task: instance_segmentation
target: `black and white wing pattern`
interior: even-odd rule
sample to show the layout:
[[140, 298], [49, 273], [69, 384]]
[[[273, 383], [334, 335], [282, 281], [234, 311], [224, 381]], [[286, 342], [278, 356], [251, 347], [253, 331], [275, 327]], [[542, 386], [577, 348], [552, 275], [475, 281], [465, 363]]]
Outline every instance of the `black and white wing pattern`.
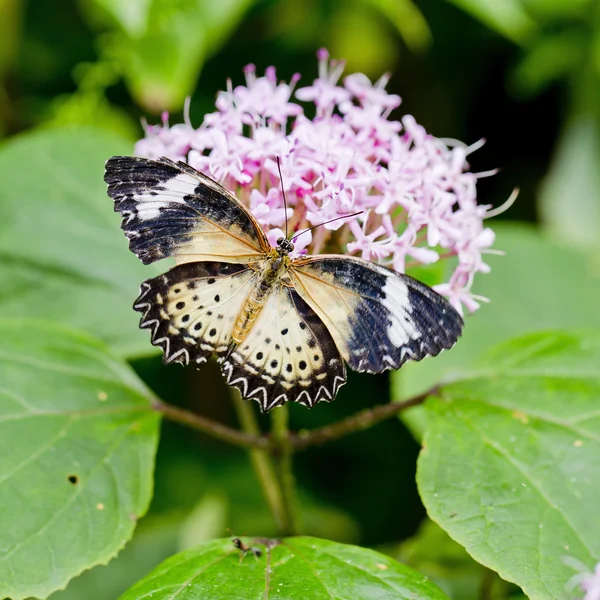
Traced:
[[220, 261], [244, 263], [260, 260], [270, 248], [267, 238], [253, 216], [235, 197], [219, 184], [182, 162], [176, 163], [166, 158], [155, 160], [135, 157], [117, 156], [107, 160], [104, 179], [108, 186], [108, 194], [114, 201], [114, 209], [122, 215], [122, 228], [130, 242], [130, 248], [145, 265], [173, 255], [178, 263], [200, 261]]
[[204, 363], [210, 355], [227, 352], [235, 322], [256, 282], [256, 272], [243, 264], [208, 262], [181, 264], [164, 274], [144, 282], [141, 287], [140, 294], [134, 305], [134, 309], [142, 314], [139, 328], [150, 329], [152, 344], [163, 348], [163, 358], [166, 363], [176, 362], [185, 365], [191, 363], [197, 365]]
[[329, 401], [334, 399], [339, 389], [346, 381], [345, 364], [325, 324], [294, 290], [279, 283], [269, 297], [247, 337], [230, 355], [221, 358], [222, 369], [228, 383], [240, 390], [244, 398], [257, 400], [264, 412], [287, 402], [296, 402], [311, 407], [320, 400]]
[[296, 259], [289, 272], [296, 291], [315, 312], [326, 326], [342, 356], [352, 369], [361, 372], [377, 373], [401, 367], [407, 360], [419, 360], [429, 355], [434, 356], [453, 346], [462, 332], [463, 320], [456, 310], [443, 298], [429, 287], [412, 278], [358, 258], [332, 255]]
[[212, 355], [217, 355], [228, 384], [240, 390], [244, 399], [256, 399], [263, 411], [288, 402], [297, 402], [310, 406], [321, 400], [332, 401], [346, 380], [345, 365], [327, 328], [311, 308], [290, 288], [280, 285], [275, 287], [245, 340], [231, 352], [229, 348], [235, 323], [258, 280], [259, 273], [248, 266], [234, 263], [202, 262], [178, 265], [163, 275], [144, 282], [133, 308], [142, 314], [140, 327], [151, 331], [151, 343], [162, 348], [164, 362], [201, 365]]
[[134, 308], [143, 315], [139, 326], [150, 330], [152, 343], [163, 348], [165, 362], [201, 365], [211, 355], [217, 355], [227, 382], [241, 391], [243, 398], [257, 400], [264, 411], [291, 401], [312, 406], [318, 401], [332, 401], [346, 380], [346, 362], [354, 371], [377, 373], [401, 367], [407, 360], [418, 360], [452, 346], [462, 332], [463, 320], [453, 307], [429, 287], [411, 278], [358, 258], [333, 255], [289, 259], [286, 245], [273, 250], [255, 218], [232, 194], [185, 163], [132, 157], [112, 157], [106, 164], [105, 180], [116, 211], [122, 215], [122, 227], [135, 254], [146, 264], [172, 256], [178, 265], [163, 275], [144, 282]]

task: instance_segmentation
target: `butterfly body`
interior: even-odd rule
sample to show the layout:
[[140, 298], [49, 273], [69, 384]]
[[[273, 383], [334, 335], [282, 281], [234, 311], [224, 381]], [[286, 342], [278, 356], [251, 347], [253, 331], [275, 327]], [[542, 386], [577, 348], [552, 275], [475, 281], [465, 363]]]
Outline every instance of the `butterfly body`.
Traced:
[[284, 276], [289, 282], [289, 277], [285, 277], [291, 261], [288, 255], [289, 251], [280, 245], [278, 248], [271, 251], [269, 258], [260, 265], [259, 270], [258, 280], [242, 310], [236, 322], [232, 336], [232, 340], [237, 344], [241, 343], [247, 335], [271, 293], [276, 285], [282, 285]]
[[144, 282], [134, 307], [142, 316], [139, 327], [151, 330], [151, 342], [163, 349], [165, 362], [202, 365], [212, 354], [217, 357], [227, 382], [238, 389], [244, 398], [257, 400], [263, 411], [290, 401], [312, 406], [320, 400], [332, 401], [346, 380], [346, 363], [356, 371], [376, 373], [398, 368], [408, 360], [419, 360], [454, 345], [464, 325], [459, 314], [440, 296], [419, 281], [356, 257], [333, 255], [289, 257], [294, 247], [291, 239], [280, 238], [273, 249], [252, 214], [219, 184], [184, 163], [128, 157], [114, 157], [107, 162], [105, 179], [116, 210], [123, 215], [122, 227], [130, 242], [130, 248], [146, 264], [172, 255], [178, 264], [163, 275]]

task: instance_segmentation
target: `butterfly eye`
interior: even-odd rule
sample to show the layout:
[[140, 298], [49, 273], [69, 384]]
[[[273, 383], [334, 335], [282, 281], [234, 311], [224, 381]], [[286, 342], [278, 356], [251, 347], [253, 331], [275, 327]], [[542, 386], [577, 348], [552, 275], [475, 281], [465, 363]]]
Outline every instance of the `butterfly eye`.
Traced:
[[285, 238], [283, 237], [279, 237], [277, 240], [277, 245], [280, 246], [282, 245], [285, 240]]

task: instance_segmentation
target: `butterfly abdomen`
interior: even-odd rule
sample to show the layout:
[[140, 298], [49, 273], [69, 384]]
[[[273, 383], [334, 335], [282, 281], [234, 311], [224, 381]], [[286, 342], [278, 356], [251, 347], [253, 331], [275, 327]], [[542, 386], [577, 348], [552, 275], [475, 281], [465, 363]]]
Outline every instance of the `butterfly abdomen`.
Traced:
[[232, 339], [236, 344], [240, 344], [247, 336], [275, 286], [286, 269], [288, 261], [277, 255], [267, 261], [261, 273], [259, 281], [248, 298], [235, 324]]

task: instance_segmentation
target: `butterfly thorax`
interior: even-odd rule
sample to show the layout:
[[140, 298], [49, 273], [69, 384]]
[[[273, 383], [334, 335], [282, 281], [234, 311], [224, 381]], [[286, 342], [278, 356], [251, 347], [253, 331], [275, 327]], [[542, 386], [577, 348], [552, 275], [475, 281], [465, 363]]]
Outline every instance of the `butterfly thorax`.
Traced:
[[232, 340], [237, 344], [242, 342], [250, 331], [268, 298], [275, 287], [282, 279], [285, 276], [291, 261], [286, 252], [282, 252], [279, 248], [273, 250], [258, 270], [257, 277], [258, 281], [247, 299], [241, 312], [236, 322], [232, 336]]

